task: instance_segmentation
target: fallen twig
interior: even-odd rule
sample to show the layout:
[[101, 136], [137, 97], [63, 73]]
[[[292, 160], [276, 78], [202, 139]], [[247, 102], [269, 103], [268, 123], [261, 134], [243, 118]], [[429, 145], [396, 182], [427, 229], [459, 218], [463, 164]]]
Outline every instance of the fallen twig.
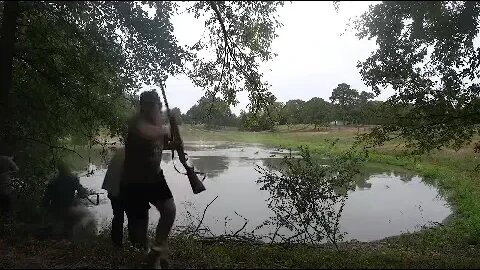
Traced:
[[245, 221], [244, 225], [238, 230], [233, 234], [233, 236], [237, 236], [237, 234], [243, 230], [246, 226], [248, 222], [248, 219], [247, 219], [240, 215], [235, 211], [234, 213], [244, 219]]
[[196, 234], [203, 222], [206, 212], [209, 207], [219, 196], [217, 195], [206, 207], [203, 212], [202, 218], [201, 218], [200, 222], [193, 233]]

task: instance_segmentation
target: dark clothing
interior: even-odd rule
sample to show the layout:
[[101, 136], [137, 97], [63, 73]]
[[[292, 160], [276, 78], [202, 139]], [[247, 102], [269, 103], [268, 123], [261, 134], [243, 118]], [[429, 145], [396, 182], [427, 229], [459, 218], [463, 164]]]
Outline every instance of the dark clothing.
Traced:
[[[113, 196], [108, 193], [108, 197], [111, 201], [112, 208], [113, 214], [111, 236], [113, 243], [117, 246], [121, 247], [123, 244], [124, 221], [125, 205], [125, 201], [119, 196]], [[146, 234], [148, 226], [148, 208], [142, 213], [136, 215], [141, 217], [140, 219], [127, 215], [128, 219], [128, 226], [129, 238], [131, 242], [135, 245], [140, 245], [140, 247], [146, 247]]]
[[124, 213], [124, 204], [120, 197], [118, 196], [113, 196], [110, 194], [108, 194], [108, 198], [110, 199], [112, 207], [113, 214], [111, 234], [111, 238], [114, 244], [118, 246], [122, 246], [123, 242], [123, 235]]
[[12, 215], [12, 195], [10, 194], [0, 194], [0, 217], [5, 217], [10, 218]]
[[145, 211], [144, 218], [136, 218], [132, 217], [127, 214], [128, 220], [128, 226], [129, 238], [133, 245], [146, 250], [148, 247], [147, 233], [148, 229], [148, 211]]
[[87, 217], [88, 212], [77, 206], [76, 197], [76, 192], [78, 197], [83, 197], [87, 196], [87, 191], [80, 183], [79, 179], [76, 175], [69, 173], [60, 173], [48, 184], [44, 200], [44, 204], [52, 216], [54, 224], [54, 232], [60, 236], [69, 239], [74, 239], [77, 232], [79, 232], [74, 228]]
[[129, 124], [128, 133], [125, 145], [124, 180], [125, 178], [126, 183], [153, 183], [158, 181], [158, 173], [160, 170], [160, 164], [162, 157], [162, 146], [163, 142], [159, 141], [150, 141], [140, 136], [137, 126], [141, 118], [135, 117]]
[[162, 158], [163, 140], [153, 141], [145, 139], [139, 134], [138, 125], [141, 116], [137, 116], [130, 121], [129, 125], [127, 138], [125, 144], [125, 157], [122, 183], [120, 189], [120, 193], [125, 203], [125, 211], [127, 215], [129, 232], [131, 241], [135, 243], [141, 244], [142, 247], [147, 248], [148, 211], [150, 207], [149, 203], [156, 204], [159, 202], [172, 198], [172, 194], [164, 177], [163, 172], [160, 168], [160, 163]]
[[80, 197], [88, 195], [86, 189], [81, 185], [77, 176], [72, 174], [70, 175], [59, 175], [48, 185], [47, 190], [45, 197], [45, 202], [46, 206], [54, 209], [63, 208], [68, 208], [75, 205], [75, 195], [77, 191]]
[[153, 183], [129, 183], [125, 184], [122, 188], [122, 193], [125, 198], [127, 215], [138, 218], [144, 218], [145, 213], [150, 207], [149, 203], [153, 204], [173, 198], [172, 193], [165, 179], [162, 170], [157, 175], [157, 181]]

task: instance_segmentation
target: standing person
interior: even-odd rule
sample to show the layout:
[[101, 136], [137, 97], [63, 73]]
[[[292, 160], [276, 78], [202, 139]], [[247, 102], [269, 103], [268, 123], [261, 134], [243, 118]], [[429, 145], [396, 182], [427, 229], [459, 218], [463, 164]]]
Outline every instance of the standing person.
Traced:
[[[109, 200], [110, 198], [113, 214], [111, 236], [112, 241], [116, 247], [123, 247], [123, 237], [125, 205], [124, 199], [120, 192], [123, 176], [123, 169], [125, 157], [125, 148], [121, 146], [115, 153], [110, 162], [101, 188], [107, 190]], [[130, 217], [128, 223], [128, 228], [130, 241], [135, 245], [142, 245], [141, 240], [134, 232], [134, 227], [138, 222], [134, 217]], [[147, 223], [140, 219], [141, 224], [144, 228], [145, 234], [148, 226], [148, 209], [146, 209], [142, 216], [147, 217]]]
[[162, 104], [157, 93], [153, 90], [144, 92], [140, 96], [140, 112], [130, 121], [125, 147], [125, 159], [124, 168], [125, 184], [122, 188], [121, 194], [125, 196], [127, 219], [135, 218], [137, 222], [133, 229], [145, 248], [147, 248], [147, 229], [148, 211], [146, 216], [146, 211], [150, 208], [149, 203], [155, 206], [161, 215], [156, 230], [156, 235], [147, 258], [151, 267], [155, 268], [168, 266], [167, 259], [167, 239], [175, 219], [176, 209], [173, 196], [160, 167], [164, 143], [169, 135], [169, 129], [162, 120], [161, 111]]
[[108, 194], [108, 198], [110, 199], [113, 213], [111, 236], [113, 242], [115, 246], [121, 247], [123, 243], [123, 235], [124, 213], [124, 204], [120, 196], [120, 186], [121, 178], [123, 171], [123, 167], [125, 152], [123, 147], [117, 150], [110, 162], [102, 185], [102, 189], [107, 190]]
[[13, 156], [2, 155], [0, 158], [0, 204], [1, 218], [11, 219], [13, 215], [12, 198], [13, 189], [11, 177], [10, 173], [18, 172], [19, 168], [13, 160]]

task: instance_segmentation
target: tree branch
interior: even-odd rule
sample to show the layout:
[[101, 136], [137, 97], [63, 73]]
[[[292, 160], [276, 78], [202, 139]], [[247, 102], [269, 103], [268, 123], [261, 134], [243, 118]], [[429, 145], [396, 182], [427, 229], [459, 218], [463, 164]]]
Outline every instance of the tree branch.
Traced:
[[209, 207], [219, 196], [217, 195], [206, 207], [203, 212], [202, 218], [201, 218], [200, 222], [197, 227], [193, 233], [195, 234], [199, 229], [203, 222], [206, 212]]
[[219, 22], [223, 33], [224, 38], [225, 48], [229, 47], [228, 46], [228, 33], [227, 33], [223, 18], [221, 14], [215, 1], [210, 1], [207, 3], [209, 3], [211, 7], [214, 11]]
[[[43, 71], [37, 66], [27, 59], [21, 56], [16, 55], [15, 57], [16, 59], [21, 61], [22, 62], [31, 69], [32, 69], [40, 75], [49, 82], [58, 87], [63, 88], [64, 86], [61, 81], [58, 81], [52, 76]], [[61, 77], [63, 76], [59, 76], [57, 77]]]
[[39, 143], [49, 147], [49, 148], [54, 149], [59, 149], [71, 152], [76, 154], [81, 158], [83, 158], [79, 153], [74, 150], [64, 147], [60, 146], [52, 145], [43, 141], [36, 139], [28, 137], [23, 137], [19, 139], [22, 139], [27, 140]]
[[246, 226], [248, 222], [248, 219], [247, 219], [240, 215], [235, 211], [234, 212], [234, 213], [245, 220], [245, 222], [243, 226], [233, 234], [233, 237], [237, 236], [237, 234], [241, 232]]
[[228, 60], [228, 34], [226, 30], [223, 18], [221, 14], [215, 1], [211, 1], [207, 3], [209, 3], [211, 7], [214, 11], [219, 22], [222, 30], [224, 41], [224, 52], [222, 64], [222, 70], [219, 82], [216, 89], [214, 89], [214, 93], [212, 96], [212, 103], [209, 109], [209, 111], [208, 115], [211, 116], [211, 113], [214, 105], [215, 97], [218, 92], [222, 82], [226, 65]]

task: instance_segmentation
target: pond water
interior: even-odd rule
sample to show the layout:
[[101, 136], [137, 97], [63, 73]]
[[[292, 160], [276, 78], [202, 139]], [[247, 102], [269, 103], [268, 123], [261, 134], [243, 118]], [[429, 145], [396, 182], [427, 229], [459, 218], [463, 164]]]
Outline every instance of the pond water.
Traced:
[[[266, 166], [272, 163], [279, 163], [281, 159], [289, 151], [269, 148], [258, 144], [236, 144], [225, 142], [191, 142], [185, 144], [187, 152], [196, 169], [208, 173], [204, 184], [207, 190], [197, 195], [192, 193], [187, 177], [176, 172], [169, 153], [164, 153], [164, 161], [162, 165], [166, 179], [173, 193], [177, 206], [177, 217], [175, 226], [187, 225], [192, 219], [188, 217], [188, 212], [200, 218], [207, 204], [218, 196], [214, 203], [208, 208], [203, 223], [216, 235], [226, 232], [234, 232], [243, 226], [245, 222], [239, 215], [249, 220], [244, 231], [250, 232], [274, 215], [266, 203], [270, 192], [262, 190], [256, 182], [260, 175], [255, 169], [255, 165]], [[373, 241], [407, 232], [414, 232], [442, 221], [452, 213], [446, 201], [439, 193], [436, 187], [423, 181], [418, 175], [398, 168], [390, 168], [379, 166], [367, 166], [356, 179], [356, 188], [349, 193], [340, 222], [341, 231], [346, 233], [344, 240]], [[100, 196], [100, 205], [90, 207], [100, 225], [108, 224], [113, 216], [109, 200], [105, 194]], [[105, 192], [101, 187], [106, 170], [101, 168], [92, 175], [81, 177], [81, 183], [86, 187], [101, 192]], [[153, 227], [158, 222], [158, 212], [152, 207], [150, 211], [150, 223]], [[260, 235], [270, 232], [275, 228], [266, 226], [254, 232]], [[176, 162], [178, 170], [183, 169], [177, 160]]]

